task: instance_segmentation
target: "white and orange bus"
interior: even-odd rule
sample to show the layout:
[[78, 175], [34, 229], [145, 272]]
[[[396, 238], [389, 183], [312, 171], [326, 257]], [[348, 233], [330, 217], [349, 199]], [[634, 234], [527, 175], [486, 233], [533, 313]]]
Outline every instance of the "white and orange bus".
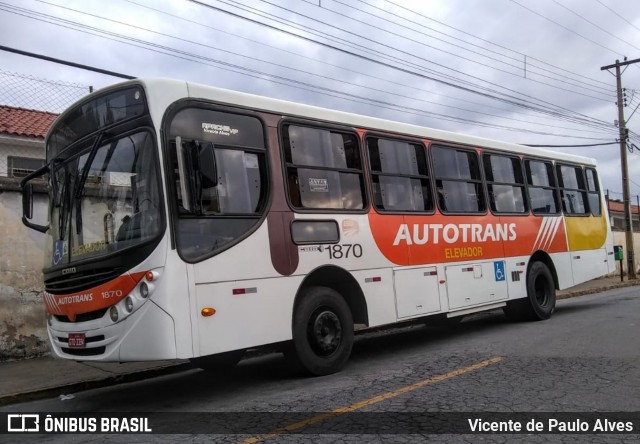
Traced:
[[[502, 307], [511, 319], [547, 320], [555, 309], [555, 292], [615, 270], [609, 222], [595, 164], [592, 159], [234, 92], [180, 81], [155, 79], [128, 81], [91, 94], [57, 117], [46, 139], [46, 166], [23, 180], [24, 224], [48, 234], [44, 280], [48, 330], [53, 350], [59, 357], [81, 360], [121, 361], [192, 359], [205, 368], [236, 362], [245, 349], [276, 344], [284, 345], [304, 372], [318, 376], [341, 370], [351, 354], [355, 327], [369, 328], [417, 319], [426, 322]], [[34, 178], [47, 179], [49, 194], [48, 223], [39, 226], [33, 217]]]

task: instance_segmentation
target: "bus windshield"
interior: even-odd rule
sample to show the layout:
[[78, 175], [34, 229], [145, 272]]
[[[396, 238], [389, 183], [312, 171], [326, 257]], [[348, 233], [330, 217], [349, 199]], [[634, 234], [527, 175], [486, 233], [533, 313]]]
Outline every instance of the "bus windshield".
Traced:
[[64, 265], [97, 256], [105, 255], [143, 243], [155, 237], [161, 230], [160, 194], [154, 139], [149, 130], [139, 130], [130, 134], [108, 139], [104, 133], [99, 133], [67, 159], [57, 158], [51, 161], [51, 222], [49, 252], [46, 259], [46, 267]]

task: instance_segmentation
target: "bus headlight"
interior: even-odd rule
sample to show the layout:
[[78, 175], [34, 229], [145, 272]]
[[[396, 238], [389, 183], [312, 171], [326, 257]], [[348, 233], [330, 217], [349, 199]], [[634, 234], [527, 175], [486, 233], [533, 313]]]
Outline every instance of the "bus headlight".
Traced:
[[125, 308], [127, 312], [131, 313], [133, 310], [134, 304], [133, 299], [131, 296], [127, 296], [126, 300], [125, 301]]
[[149, 289], [148, 285], [144, 282], [142, 282], [140, 286], [140, 293], [143, 298], [147, 298], [149, 294]]
[[118, 311], [116, 306], [112, 306], [110, 309], [109, 314], [110, 312], [110, 317], [113, 322], [117, 322], [119, 316]]

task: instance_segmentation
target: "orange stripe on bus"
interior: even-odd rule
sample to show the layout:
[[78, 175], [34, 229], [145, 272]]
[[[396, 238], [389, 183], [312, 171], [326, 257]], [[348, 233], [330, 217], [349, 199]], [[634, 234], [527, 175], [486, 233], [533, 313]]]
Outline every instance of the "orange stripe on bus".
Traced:
[[137, 273], [125, 274], [101, 285], [78, 292], [60, 295], [44, 292], [44, 299], [48, 314], [59, 315], [64, 315], [68, 317], [70, 321], [74, 322], [78, 314], [86, 313], [109, 307], [124, 299], [144, 276], [146, 272], [139, 272]]

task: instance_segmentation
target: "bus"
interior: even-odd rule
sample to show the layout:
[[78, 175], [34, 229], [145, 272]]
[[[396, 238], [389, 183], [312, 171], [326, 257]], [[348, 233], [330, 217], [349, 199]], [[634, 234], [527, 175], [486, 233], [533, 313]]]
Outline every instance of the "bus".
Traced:
[[[43, 293], [50, 342], [57, 357], [86, 361], [192, 360], [200, 367], [214, 369], [236, 364], [246, 349], [280, 346], [301, 371], [314, 376], [335, 373], [344, 367], [352, 351], [354, 331], [412, 321], [430, 323], [500, 308], [513, 320], [545, 320], [554, 313], [557, 291], [615, 271], [611, 230], [594, 159], [469, 136], [168, 79], [135, 79], [92, 93], [60, 114], [46, 136], [46, 165], [23, 179], [23, 223], [47, 235]], [[48, 193], [47, 220], [36, 221], [33, 208], [35, 192]]]

